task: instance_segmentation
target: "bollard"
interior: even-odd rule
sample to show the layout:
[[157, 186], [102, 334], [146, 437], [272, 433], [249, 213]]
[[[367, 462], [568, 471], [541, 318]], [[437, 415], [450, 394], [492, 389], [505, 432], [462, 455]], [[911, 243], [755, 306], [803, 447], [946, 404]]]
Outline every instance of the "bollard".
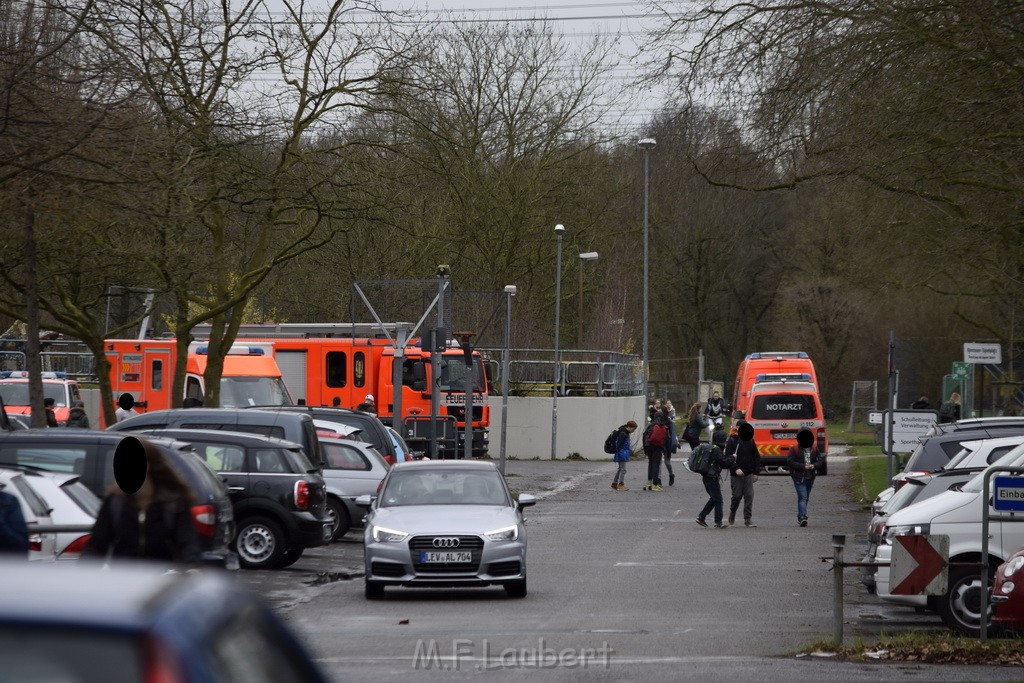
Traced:
[[832, 537], [834, 584], [834, 604], [833, 637], [837, 647], [841, 647], [843, 643], [843, 619], [844, 615], [843, 598], [844, 569], [843, 558], [843, 551], [845, 544], [845, 535], [835, 533]]

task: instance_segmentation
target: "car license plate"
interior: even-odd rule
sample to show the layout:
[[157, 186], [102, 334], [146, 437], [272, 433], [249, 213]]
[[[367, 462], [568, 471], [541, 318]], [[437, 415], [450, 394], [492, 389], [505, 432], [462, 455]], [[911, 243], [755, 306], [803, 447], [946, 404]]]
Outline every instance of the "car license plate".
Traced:
[[791, 439], [796, 439], [796, 432], [771, 432], [772, 439], [778, 440]]
[[472, 562], [472, 553], [463, 551], [450, 551], [446, 552], [421, 552], [420, 561], [421, 564], [434, 563], [444, 563], [457, 564], [462, 563], [467, 564]]

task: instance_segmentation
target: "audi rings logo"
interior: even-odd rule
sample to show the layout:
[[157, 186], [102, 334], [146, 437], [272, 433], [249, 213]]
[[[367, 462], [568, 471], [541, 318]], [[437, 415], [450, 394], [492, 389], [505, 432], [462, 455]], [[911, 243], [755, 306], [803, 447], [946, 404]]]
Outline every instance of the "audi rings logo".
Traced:
[[433, 539], [432, 544], [434, 548], [457, 548], [460, 544], [460, 539], [457, 537], [438, 537]]

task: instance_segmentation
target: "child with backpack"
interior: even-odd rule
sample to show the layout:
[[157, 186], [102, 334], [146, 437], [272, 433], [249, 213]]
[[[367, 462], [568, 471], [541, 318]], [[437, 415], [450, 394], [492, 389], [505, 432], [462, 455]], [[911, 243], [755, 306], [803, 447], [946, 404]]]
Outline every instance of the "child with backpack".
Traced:
[[614, 460], [617, 463], [618, 467], [611, 486], [612, 490], [629, 491], [628, 487], [624, 484], [624, 480], [626, 469], [626, 463], [629, 461], [631, 453], [631, 445], [630, 436], [637, 428], [637, 423], [631, 420], [618, 428], [613, 434]]
[[663, 457], [669, 444], [670, 433], [665, 416], [662, 412], [657, 412], [644, 433], [643, 438], [643, 447], [648, 459], [648, 480], [643, 490], [648, 491], [663, 491], [660, 474], [662, 457]]
[[[723, 501], [720, 483], [720, 474], [722, 469], [728, 469], [732, 470], [735, 466], [735, 459], [725, 455], [719, 447], [711, 444], [700, 444], [691, 457], [691, 461], [704, 464], [698, 464], [692, 468], [701, 473], [704, 486], [710, 498], [696, 518], [696, 523], [703, 527], [707, 527], [706, 517], [713, 509], [714, 513], [715, 528], [723, 528], [728, 527], [729, 523], [723, 523]], [[737, 475], [743, 476], [742, 470], [736, 469]]]

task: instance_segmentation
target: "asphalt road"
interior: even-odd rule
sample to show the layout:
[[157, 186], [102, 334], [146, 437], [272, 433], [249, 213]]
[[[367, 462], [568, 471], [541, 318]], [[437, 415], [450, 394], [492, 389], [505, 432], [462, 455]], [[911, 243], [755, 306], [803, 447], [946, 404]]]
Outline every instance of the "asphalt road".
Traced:
[[[325, 669], [338, 680], [384, 680], [407, 675], [419, 680], [460, 680], [483, 674], [503, 679], [528, 673], [556, 680], [688, 680], [714, 676], [736, 681], [762, 681], [777, 674], [791, 680], [1014, 680], [1019, 672], [998, 667], [929, 666], [888, 663], [851, 664], [794, 653], [811, 643], [831, 638], [833, 625], [833, 575], [823, 558], [832, 556], [832, 534], [847, 534], [848, 560], [862, 552], [867, 515], [846, 493], [847, 464], [841, 456], [831, 459], [829, 476], [819, 477], [811, 496], [808, 528], [796, 525], [795, 493], [788, 476], [763, 476], [756, 485], [754, 518], [759, 527], [701, 528], [693, 520], [706, 498], [700, 478], [676, 463], [677, 483], [661, 492], [641, 492], [647, 462], [630, 463], [627, 493], [610, 490], [613, 463], [578, 461], [509, 461], [506, 472], [512, 489], [539, 495], [537, 506], [527, 510], [529, 594], [525, 600], [508, 600], [501, 588], [454, 590], [388, 589], [384, 601], [368, 602], [363, 597], [361, 532], [351, 532], [342, 542], [311, 550], [286, 571], [240, 571], [239, 578], [265, 597], [301, 635]], [[862, 589], [855, 571], [847, 570], [844, 585], [844, 627], [846, 641], [904, 629], [938, 626], [935, 616], [885, 605]]]

